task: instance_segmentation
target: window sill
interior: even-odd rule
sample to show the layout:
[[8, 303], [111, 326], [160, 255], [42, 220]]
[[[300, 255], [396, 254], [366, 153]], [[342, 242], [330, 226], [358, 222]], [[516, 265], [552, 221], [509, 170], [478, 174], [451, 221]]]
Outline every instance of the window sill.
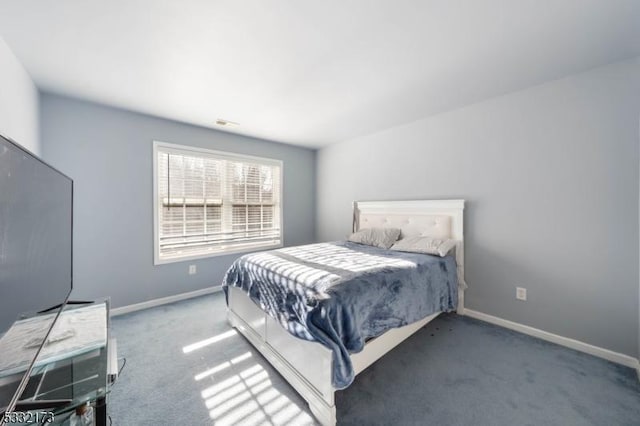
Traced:
[[154, 255], [154, 265], [160, 265], [201, 259], [237, 254], [242, 254], [275, 249], [284, 247], [282, 243], [277, 244], [272, 244], [268, 245], [238, 248], [233, 250], [223, 250], [202, 254], [159, 259], [157, 255]]

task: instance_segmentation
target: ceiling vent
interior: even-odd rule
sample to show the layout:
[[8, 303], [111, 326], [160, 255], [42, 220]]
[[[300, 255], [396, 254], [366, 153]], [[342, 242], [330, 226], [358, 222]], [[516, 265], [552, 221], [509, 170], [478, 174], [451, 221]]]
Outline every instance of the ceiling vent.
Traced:
[[227, 127], [238, 127], [239, 125], [239, 123], [223, 119], [219, 118], [217, 118], [215, 123], [220, 126]]

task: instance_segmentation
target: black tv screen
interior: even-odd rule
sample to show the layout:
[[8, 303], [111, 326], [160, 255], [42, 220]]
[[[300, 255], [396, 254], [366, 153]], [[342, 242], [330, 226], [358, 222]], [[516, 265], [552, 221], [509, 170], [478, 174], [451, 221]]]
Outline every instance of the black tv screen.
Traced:
[[[8, 139], [0, 136], [0, 336], [4, 335], [18, 319], [58, 306], [48, 315], [40, 317], [42, 322], [38, 330], [32, 332], [21, 346], [17, 369], [0, 370], [0, 413], [13, 410], [31, 374], [31, 369], [58, 314], [65, 305], [72, 290], [72, 231], [73, 185], [72, 180]], [[13, 349], [16, 342], [11, 342], [8, 349]], [[0, 350], [0, 361], [5, 358]], [[2, 415], [0, 424], [4, 424]]]
[[40, 311], [65, 302], [72, 288], [72, 210], [73, 184], [71, 179], [4, 137], [0, 137], [0, 335], [5, 332], [22, 313]]

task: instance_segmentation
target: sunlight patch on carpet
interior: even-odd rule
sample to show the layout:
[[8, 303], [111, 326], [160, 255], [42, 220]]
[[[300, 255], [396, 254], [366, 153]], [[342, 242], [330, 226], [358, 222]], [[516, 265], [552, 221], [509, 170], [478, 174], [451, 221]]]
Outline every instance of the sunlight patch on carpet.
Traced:
[[183, 347], [183, 353], [187, 354], [192, 352], [225, 339], [233, 336], [237, 335], [237, 331], [233, 330], [228, 331], [212, 337]]
[[[234, 375], [218, 382], [202, 391], [201, 395], [209, 412], [209, 417], [214, 420], [216, 425], [233, 425], [240, 424], [245, 425], [262, 424], [293, 425], [306, 425], [313, 424], [314, 420], [289, 398], [274, 387], [269, 377], [269, 373], [259, 364], [254, 364]], [[237, 364], [250, 358], [244, 354], [214, 368], [220, 371], [225, 370], [233, 364]]]

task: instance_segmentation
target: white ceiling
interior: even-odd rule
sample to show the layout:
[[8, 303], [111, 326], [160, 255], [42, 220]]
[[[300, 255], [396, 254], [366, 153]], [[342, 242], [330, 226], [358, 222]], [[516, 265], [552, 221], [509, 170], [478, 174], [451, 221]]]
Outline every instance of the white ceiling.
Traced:
[[0, 4], [0, 33], [41, 89], [176, 120], [214, 128], [216, 117], [241, 123], [233, 132], [299, 145], [317, 147], [356, 137], [604, 64], [640, 55], [640, 0], [440, 0], [335, 0], [313, 1], [277, 0], [108, 0], [55, 0], [3, 0]]

